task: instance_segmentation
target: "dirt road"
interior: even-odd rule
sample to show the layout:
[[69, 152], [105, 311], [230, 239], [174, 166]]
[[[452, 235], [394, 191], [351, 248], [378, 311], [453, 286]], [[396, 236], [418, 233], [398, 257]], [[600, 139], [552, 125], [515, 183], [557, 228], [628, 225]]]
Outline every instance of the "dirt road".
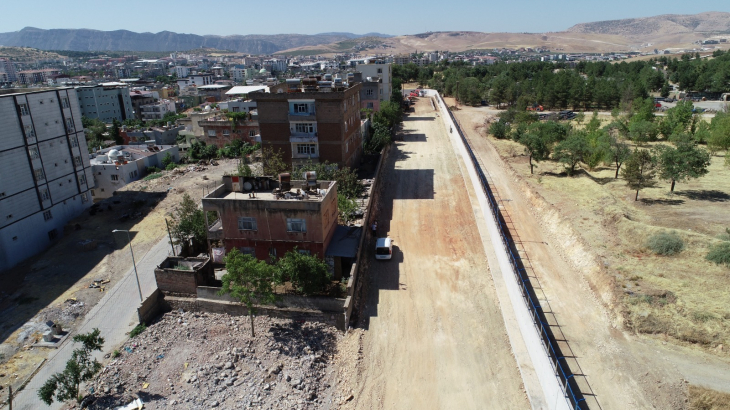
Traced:
[[383, 180], [385, 184], [378, 216], [378, 236], [391, 236], [395, 243], [392, 261], [372, 261], [368, 275], [370, 279], [360, 363], [352, 383], [355, 399], [344, 408], [363, 409], [525, 409], [530, 407], [523, 389], [520, 374], [513, 357], [464, 180], [442, 122], [435, 115], [428, 100], [422, 99], [405, 121], [402, 141], [396, 141], [385, 165]]
[[502, 204], [509, 215], [535, 275], [541, 286], [550, 309], [554, 313], [553, 324], [557, 324], [568, 344], [563, 343], [563, 351], [572, 352], [571, 368], [574, 373], [583, 374], [578, 380], [590, 408], [611, 409], [637, 408], [678, 409], [686, 408], [686, 386], [684, 380], [689, 378], [688, 372], [682, 370], [680, 364], [670, 359], [675, 353], [652, 341], [642, 342], [635, 336], [621, 330], [611, 314], [599, 300], [600, 290], [595, 289], [595, 278], [586, 278], [595, 268], [590, 266], [573, 267], [563, 258], [579, 238], [553, 235], [560, 230], [560, 219], [543, 207], [506, 168], [499, 155], [489, 141], [474, 129], [484, 121], [484, 114], [475, 109], [465, 107], [455, 113], [473, 148], [487, 166], [493, 182], [503, 200]]

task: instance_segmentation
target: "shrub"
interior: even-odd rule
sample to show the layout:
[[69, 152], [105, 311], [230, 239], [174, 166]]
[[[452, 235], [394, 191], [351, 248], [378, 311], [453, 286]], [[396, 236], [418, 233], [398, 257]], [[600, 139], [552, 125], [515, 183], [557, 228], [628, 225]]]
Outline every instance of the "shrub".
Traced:
[[153, 173], [155, 174], [151, 174], [144, 177], [143, 180], [146, 181], [153, 180], [162, 177], [162, 174], [160, 173]]
[[146, 325], [142, 323], [143, 324], [138, 324], [130, 333], [130, 337], [133, 338], [137, 336], [146, 330]]
[[149, 174], [157, 173], [161, 171], [159, 167], [154, 166], [152, 167], [147, 167], [146, 169], [146, 173]]
[[112, 357], [115, 358], [119, 357], [121, 354], [119, 350], [114, 350], [112, 354]]
[[724, 265], [730, 268], [730, 242], [722, 242], [712, 247], [706, 257], [707, 260], [715, 263], [719, 265], [723, 264]]
[[165, 170], [170, 171], [176, 169], [178, 165], [174, 163], [169, 163], [165, 168]]
[[650, 236], [647, 242], [647, 247], [656, 254], [665, 256], [679, 254], [684, 248], [684, 242], [676, 233], [670, 232], [660, 232], [651, 236]]

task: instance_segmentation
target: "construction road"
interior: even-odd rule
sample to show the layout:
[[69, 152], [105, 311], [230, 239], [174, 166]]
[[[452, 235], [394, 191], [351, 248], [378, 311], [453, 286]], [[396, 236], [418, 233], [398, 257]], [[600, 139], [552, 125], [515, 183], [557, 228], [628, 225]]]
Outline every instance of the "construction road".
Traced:
[[[139, 293], [133, 269], [130, 268], [119, 281], [99, 302], [86, 316], [86, 320], [80, 328], [75, 330], [73, 334], [87, 333], [98, 327], [102, 336], [105, 340], [103, 353], [109, 353], [120, 344], [127, 340], [128, 334], [139, 322], [137, 318], [137, 309], [140, 303]], [[49, 408], [61, 408], [63, 404], [55, 402], [50, 407], [41, 402], [36, 394], [38, 390], [52, 374], [63, 371], [67, 360], [71, 357], [72, 351], [77, 347], [69, 336], [60, 348], [54, 352], [22, 391], [19, 392], [13, 402], [13, 410], [29, 410]], [[154, 268], [167, 257], [170, 250], [169, 239], [165, 236], [145, 254], [135, 254], [142, 293], [146, 299], [157, 287], [154, 276]], [[125, 233], [118, 233], [120, 242], [127, 244]], [[133, 239], [132, 246], [136, 245]]]
[[389, 236], [394, 239], [393, 259], [389, 261], [374, 261], [370, 263], [367, 304], [365, 308], [365, 333], [362, 343], [362, 366], [357, 376], [356, 407], [362, 409], [530, 409], [517, 364], [513, 356], [479, 231], [470, 195], [474, 195], [472, 184], [466, 184], [460, 169], [461, 158], [455, 154], [443, 123], [432, 108], [428, 98], [422, 98], [404, 121], [402, 136], [392, 147], [382, 177], [384, 185], [378, 213], [378, 236]]

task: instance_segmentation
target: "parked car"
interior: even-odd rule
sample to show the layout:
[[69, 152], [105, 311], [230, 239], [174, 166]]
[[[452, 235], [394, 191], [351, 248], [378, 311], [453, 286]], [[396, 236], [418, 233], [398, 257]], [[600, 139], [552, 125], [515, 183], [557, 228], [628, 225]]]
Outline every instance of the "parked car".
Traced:
[[375, 255], [376, 259], [381, 260], [388, 260], [392, 258], [392, 238], [379, 238], [376, 240]]

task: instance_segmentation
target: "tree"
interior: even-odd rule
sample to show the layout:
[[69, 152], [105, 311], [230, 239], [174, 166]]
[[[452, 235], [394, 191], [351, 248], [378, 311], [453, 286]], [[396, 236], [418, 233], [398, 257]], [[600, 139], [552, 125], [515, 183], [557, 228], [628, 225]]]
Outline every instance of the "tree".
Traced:
[[345, 223], [349, 222], [353, 212], [357, 209], [357, 204], [355, 200], [348, 197], [338, 192], [338, 208], [339, 218]]
[[707, 141], [708, 147], [710, 150], [714, 152], [722, 150], [726, 151], [730, 150], [730, 113], [726, 112], [718, 112], [712, 120], [711, 123], [711, 131]]
[[591, 132], [593, 132], [599, 129], [601, 125], [601, 121], [598, 117], [598, 112], [594, 111], [592, 116], [588, 123], [587, 123], [585, 127], [586, 131]]
[[635, 201], [637, 201], [639, 192], [642, 189], [652, 187], [656, 185], [655, 177], [656, 175], [656, 162], [654, 157], [646, 150], [641, 150], [637, 148], [634, 151], [625, 162], [624, 168], [621, 172], [622, 177], [626, 180], [628, 186], [632, 189], [636, 190]]
[[388, 145], [392, 142], [391, 133], [390, 129], [383, 123], [375, 122], [372, 126], [372, 136], [368, 139], [364, 145], [364, 149], [366, 153], [379, 153], [384, 147]]
[[262, 154], [263, 172], [264, 176], [273, 176], [275, 177], [281, 173], [287, 172], [291, 169], [283, 159], [283, 152], [280, 148], [278, 151], [274, 151], [273, 147], [266, 147], [262, 149]]
[[310, 295], [320, 293], [331, 283], [331, 275], [326, 264], [321, 260], [315, 256], [301, 253], [295, 249], [286, 253], [285, 256], [277, 260], [276, 265], [282, 278], [290, 280], [294, 288], [298, 291], [306, 295]]
[[710, 154], [705, 150], [697, 147], [692, 140], [679, 143], [676, 148], [666, 145], [659, 145], [655, 147], [657, 160], [659, 168], [659, 178], [671, 181], [670, 193], [674, 191], [676, 181], [683, 181], [692, 178], [698, 178], [707, 174], [708, 172], [707, 168], [710, 164]]
[[676, 106], [667, 110], [666, 115], [660, 125], [659, 130], [664, 137], [668, 139], [675, 133], [687, 132], [692, 122], [694, 106], [691, 101], [679, 101]]
[[669, 97], [670, 93], [670, 87], [668, 83], [669, 82], [665, 82], [663, 86], [661, 87], [660, 96], [664, 98], [665, 98]]
[[173, 224], [172, 233], [177, 243], [181, 245], [183, 255], [194, 255], [196, 252], [207, 249], [207, 228], [203, 211], [192, 199], [189, 194], [185, 193], [181, 202], [174, 210], [172, 216]]
[[494, 122], [490, 125], [489, 129], [489, 133], [493, 135], [496, 139], [504, 139], [508, 137], [510, 133], [510, 126], [505, 122], [501, 120]]
[[73, 399], [80, 401], [80, 387], [81, 383], [91, 380], [102, 368], [101, 362], [92, 357], [92, 351], [101, 351], [104, 343], [104, 338], [100, 337], [100, 330], [96, 327], [92, 332], [85, 334], [79, 334], [73, 337], [73, 342], [82, 344], [82, 347], [73, 351], [71, 359], [67, 361], [65, 369], [61, 372], [53, 375], [45, 382], [38, 391], [39, 398], [49, 406], [55, 400], [62, 402]]
[[547, 159], [550, 154], [550, 145], [540, 134], [533, 132], [527, 132], [520, 137], [518, 142], [525, 146], [525, 151], [528, 156], [531, 174], [534, 174], [534, 166], [533, 161], [538, 162]]
[[255, 304], [261, 305], [274, 303], [277, 299], [274, 289], [275, 284], [281, 284], [281, 278], [277, 275], [275, 267], [262, 260], [257, 260], [250, 255], [243, 254], [234, 247], [225, 258], [227, 272], [222, 278], [222, 288], [219, 294], [229, 294], [248, 308], [251, 324], [251, 335], [255, 338], [254, 322]]
[[115, 142], [115, 144], [120, 145], [124, 144], [124, 140], [121, 136], [121, 129], [120, 131], [121, 123], [115, 118], [114, 118], [112, 123], [112, 127], [110, 132], [110, 136]]
[[618, 179], [620, 169], [622, 165], [631, 155], [631, 151], [628, 145], [624, 142], [620, 140], [616, 137], [611, 137], [609, 145], [609, 155], [612, 161], [616, 166], [615, 179]]
[[584, 161], [587, 156], [590, 155], [591, 150], [589, 146], [585, 132], [581, 131], [575, 131], [570, 134], [567, 139], [557, 144], [554, 149], [553, 158], [566, 165], [566, 170], [569, 175], [573, 175], [575, 168], [579, 163]]
[[170, 153], [168, 153], [170, 152], [166, 153], [161, 162], [163, 169], [167, 169], [170, 164], [174, 164], [174, 159]]

